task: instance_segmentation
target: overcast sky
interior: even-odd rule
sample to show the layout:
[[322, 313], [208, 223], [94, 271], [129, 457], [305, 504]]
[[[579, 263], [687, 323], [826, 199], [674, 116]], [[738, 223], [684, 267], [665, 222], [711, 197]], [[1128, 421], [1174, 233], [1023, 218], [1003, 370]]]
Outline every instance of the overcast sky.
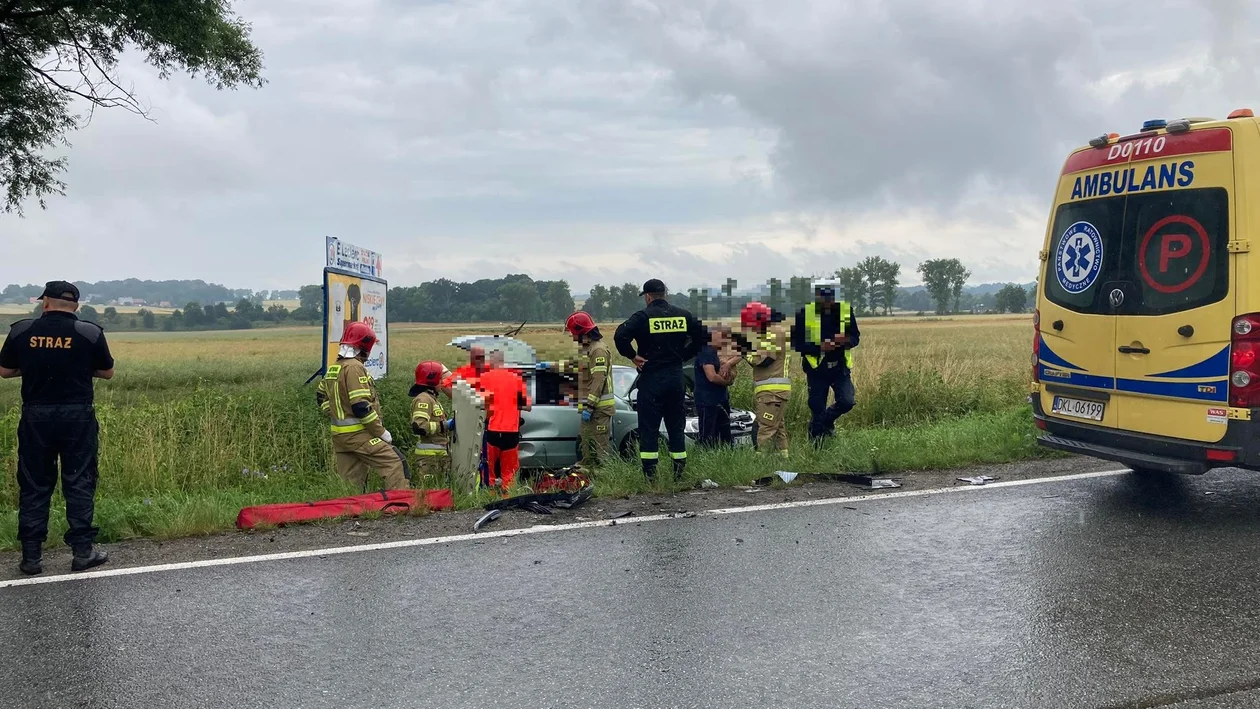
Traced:
[[46, 212], [31, 204], [24, 219], [0, 214], [0, 284], [53, 279], [196, 278], [247, 288], [290, 288], [319, 280], [325, 234], [381, 252], [391, 286], [442, 277], [464, 280], [526, 272], [537, 278], [566, 278], [575, 289], [660, 276], [676, 290], [733, 276], [743, 284], [829, 271], [874, 253], [901, 261], [906, 283], [922, 258], [959, 257], [972, 269], [974, 282], [1033, 280], [1054, 182], [1066, 151], [1103, 132], [1134, 132], [1145, 118], [1224, 115], [1237, 106], [1260, 106], [1257, 4], [1246, 0], [634, 0], [245, 0], [237, 4], [265, 55], [266, 87], [221, 93], [184, 76], [163, 83], [133, 57], [122, 71], [151, 109], [155, 124], [122, 112], [98, 112], [90, 126], [71, 135], [67, 196], [51, 198]]

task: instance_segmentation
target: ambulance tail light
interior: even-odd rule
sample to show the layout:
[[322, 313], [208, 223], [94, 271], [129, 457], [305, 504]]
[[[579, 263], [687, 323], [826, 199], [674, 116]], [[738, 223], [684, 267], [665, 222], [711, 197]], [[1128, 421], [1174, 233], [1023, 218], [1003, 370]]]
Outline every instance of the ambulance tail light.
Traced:
[[1032, 382], [1039, 382], [1039, 353], [1041, 340], [1039, 322], [1040, 324], [1039, 308], [1034, 313], [1034, 331], [1032, 353]]
[[1229, 400], [1230, 406], [1238, 408], [1249, 408], [1260, 405], [1260, 313], [1243, 315], [1235, 319], [1232, 326], [1230, 365]]

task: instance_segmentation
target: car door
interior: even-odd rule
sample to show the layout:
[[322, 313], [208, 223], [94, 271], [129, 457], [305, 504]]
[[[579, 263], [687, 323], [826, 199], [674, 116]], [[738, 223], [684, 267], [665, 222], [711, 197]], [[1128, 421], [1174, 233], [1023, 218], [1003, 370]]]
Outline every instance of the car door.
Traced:
[[1108, 302], [1109, 284], [1117, 278], [1120, 268], [1125, 201], [1122, 196], [1061, 204], [1054, 214], [1042, 278], [1044, 296], [1039, 303], [1037, 361], [1042, 409], [1049, 416], [1113, 428], [1120, 422], [1110, 400], [1115, 388], [1116, 319]]
[[1235, 310], [1230, 243], [1230, 195], [1233, 181], [1230, 155], [1199, 156], [1194, 188], [1129, 196], [1124, 231], [1126, 273], [1117, 288], [1124, 302], [1117, 310], [1116, 392], [1113, 402], [1121, 429], [1202, 442], [1218, 442], [1226, 433], [1229, 381], [1231, 325]]

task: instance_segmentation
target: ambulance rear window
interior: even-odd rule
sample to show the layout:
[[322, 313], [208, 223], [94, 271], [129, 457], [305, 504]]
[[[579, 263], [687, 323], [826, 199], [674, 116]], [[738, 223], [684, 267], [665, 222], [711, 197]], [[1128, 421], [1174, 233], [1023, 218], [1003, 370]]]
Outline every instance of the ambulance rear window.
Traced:
[[1226, 296], [1229, 287], [1228, 230], [1228, 194], [1222, 187], [1167, 192], [1129, 197], [1126, 210], [1125, 251], [1123, 257], [1130, 265], [1128, 276], [1137, 286], [1135, 295], [1140, 294], [1128, 311], [1133, 314], [1157, 315], [1187, 310], [1220, 301]]
[[[1197, 308], [1222, 300], [1229, 291], [1228, 228], [1228, 194], [1224, 188], [1203, 188], [1107, 198], [1062, 204], [1056, 213], [1044, 279], [1046, 296], [1051, 302], [1085, 314], [1162, 315]], [[1123, 295], [1119, 307], [1110, 301], [1117, 290]]]
[[1056, 214], [1043, 281], [1047, 299], [1061, 306], [1081, 313], [1110, 313], [1102, 285], [1114, 279], [1119, 260], [1125, 197], [1062, 204]]

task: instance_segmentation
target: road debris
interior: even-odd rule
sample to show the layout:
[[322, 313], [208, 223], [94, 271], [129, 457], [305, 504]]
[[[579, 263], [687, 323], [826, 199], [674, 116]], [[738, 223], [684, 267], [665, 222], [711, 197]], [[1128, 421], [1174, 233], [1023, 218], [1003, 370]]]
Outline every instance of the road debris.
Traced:
[[786, 483], [791, 483], [797, 478], [799, 474], [795, 472], [781, 471], [776, 471], [775, 474]]
[[634, 515], [633, 511], [628, 510], [626, 511], [618, 512], [608, 516], [607, 519], [613, 519], [611, 520], [619, 519]]
[[701, 482], [701, 487], [705, 489], [716, 489], [720, 487], [720, 485], [714, 481], [710, 479], [706, 479]]
[[992, 476], [982, 475], [969, 477], [962, 477], [956, 478], [960, 481], [969, 483], [971, 485], [984, 485], [990, 482], [996, 481], [998, 478]]
[[492, 509], [476, 521], [473, 527], [474, 532], [480, 531], [482, 527], [498, 519], [502, 516], [502, 510], [498, 509]]

